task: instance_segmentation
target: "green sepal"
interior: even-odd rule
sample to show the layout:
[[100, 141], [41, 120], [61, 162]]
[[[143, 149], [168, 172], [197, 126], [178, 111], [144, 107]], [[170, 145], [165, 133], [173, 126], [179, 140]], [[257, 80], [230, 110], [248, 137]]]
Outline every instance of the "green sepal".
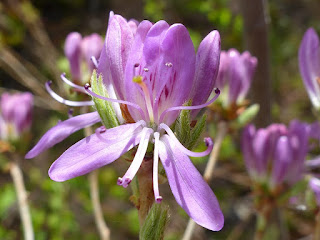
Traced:
[[241, 128], [242, 127], [246, 125], [253, 120], [258, 113], [260, 109], [260, 108], [259, 104], [254, 104], [249, 107], [242, 113], [239, 115], [236, 121], [237, 123], [237, 127]]
[[[176, 121], [174, 130], [180, 142], [185, 146], [185, 145], [188, 141], [190, 136], [190, 122], [191, 124], [190, 110], [182, 110]], [[191, 101], [189, 101], [183, 106], [189, 106], [191, 105]]]
[[[103, 123], [106, 128], [112, 128], [118, 126], [119, 126], [119, 121], [117, 117], [114, 109], [111, 102], [97, 98], [93, 97], [93, 100], [95, 104], [95, 107], [98, 112]], [[109, 98], [109, 96], [106, 88], [103, 82], [101, 74], [97, 79], [97, 74], [95, 70], [94, 70], [92, 75], [91, 78], [91, 87], [93, 92], [101, 96]]]
[[207, 114], [203, 114], [200, 119], [199, 119], [194, 127], [191, 131], [190, 137], [189, 141], [187, 145], [189, 149], [194, 149], [192, 148], [196, 147], [198, 141], [200, 137], [203, 132], [206, 125]]
[[[205, 114], [199, 119], [194, 127], [191, 126], [191, 111], [189, 110], [182, 110], [179, 115], [173, 126], [174, 131], [178, 139], [186, 148], [191, 149], [195, 147], [204, 129], [206, 121], [206, 116]], [[184, 106], [191, 106], [191, 100], [187, 102]]]
[[154, 203], [150, 210], [149, 211], [144, 223], [140, 230], [139, 239], [142, 240], [162, 240], [164, 237], [164, 232], [169, 219], [168, 211], [168, 207], [161, 204]]

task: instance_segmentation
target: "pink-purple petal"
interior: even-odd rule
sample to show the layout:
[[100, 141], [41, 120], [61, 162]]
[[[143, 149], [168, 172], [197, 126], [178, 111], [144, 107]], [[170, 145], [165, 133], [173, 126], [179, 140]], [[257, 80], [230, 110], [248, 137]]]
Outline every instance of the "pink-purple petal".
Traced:
[[299, 62], [300, 72], [302, 76], [304, 83], [306, 89], [308, 93], [312, 103], [316, 108], [320, 108], [320, 89], [318, 80], [317, 80], [320, 76], [320, 50], [319, 39], [316, 32], [313, 28], [309, 28], [306, 32], [302, 40], [299, 50]]
[[218, 231], [224, 226], [224, 218], [217, 199], [209, 186], [204, 180], [201, 175], [191, 162], [187, 155], [186, 155], [176, 148], [172, 139], [167, 135], [161, 137], [159, 148], [159, 155], [167, 176], [170, 187], [175, 198], [178, 203], [196, 223], [204, 227], [213, 231]]
[[36, 145], [26, 154], [25, 158], [29, 159], [34, 157], [38, 155], [49, 148], [62, 141], [70, 135], [75, 132], [85, 127], [90, 126], [100, 121], [99, 113], [95, 112], [91, 112], [93, 113], [82, 114], [64, 121], [60, 122], [45, 133]]
[[[220, 40], [220, 36], [218, 31], [214, 30], [207, 35], [200, 44], [197, 53], [196, 60], [195, 75], [191, 92], [189, 98], [192, 99], [192, 105], [199, 105], [205, 103], [210, 95], [215, 84], [219, 68], [220, 54], [221, 46]], [[193, 114], [194, 116], [199, 111], [194, 111]], [[198, 90], [201, 89], [201, 91]]]
[[51, 166], [49, 170], [49, 175], [52, 180], [59, 182], [65, 181], [78, 176], [86, 174], [96, 169], [111, 163], [117, 159], [123, 154], [131, 149], [139, 143], [142, 127], [135, 124], [128, 124], [109, 129], [102, 133], [98, 132], [83, 139], [78, 142], [65, 151]]

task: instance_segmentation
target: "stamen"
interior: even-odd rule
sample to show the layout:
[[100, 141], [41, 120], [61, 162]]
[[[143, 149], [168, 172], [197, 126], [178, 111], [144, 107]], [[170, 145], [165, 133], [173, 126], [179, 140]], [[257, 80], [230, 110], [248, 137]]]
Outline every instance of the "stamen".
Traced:
[[189, 156], [196, 157], [202, 157], [207, 155], [211, 152], [213, 147], [213, 143], [211, 139], [209, 138], [204, 138], [207, 148], [205, 151], [201, 152], [194, 152], [189, 150], [182, 145], [176, 137], [174, 133], [172, 131], [166, 124], [162, 123], [159, 125], [159, 129], [164, 129], [168, 134], [174, 142], [176, 147], [187, 155]]
[[220, 94], [220, 90], [217, 88], [214, 89], [216, 95], [208, 102], [205, 103], [200, 105], [192, 106], [181, 106], [173, 107], [169, 108], [162, 112], [161, 116], [160, 114], [160, 119], [159, 121], [160, 123], [163, 122], [163, 121], [165, 114], [171, 111], [184, 110], [194, 110], [203, 108], [211, 104], [218, 98]]
[[150, 136], [153, 131], [152, 129], [148, 128], [144, 128], [141, 133], [141, 137], [138, 149], [134, 158], [129, 168], [125, 174], [122, 178], [118, 178], [118, 182], [117, 180], [118, 185], [121, 185], [125, 188], [129, 185], [133, 178], [136, 174], [140, 167], [143, 161], [148, 145]]
[[84, 93], [86, 93], [86, 91], [82, 88], [84, 87], [76, 84], [75, 84], [71, 81], [66, 78], [66, 74], [64, 73], [60, 75], [61, 79], [67, 84], [74, 88], [75, 88]]
[[96, 58], [94, 57], [96, 56], [93, 56], [90, 58], [92, 62], [96, 69], [98, 68], [98, 62]]
[[145, 115], [141, 107], [138, 105], [134, 103], [122, 100], [114, 99], [109, 98], [101, 96], [97, 94], [90, 90], [90, 86], [87, 82], [84, 87], [87, 93], [93, 97], [95, 97], [104, 100], [117, 103], [124, 104], [131, 106], [139, 110], [140, 114], [142, 118], [142, 119], [146, 119], [145, 116]]
[[133, 82], [137, 83], [141, 88], [144, 94], [145, 99], [148, 113], [149, 113], [149, 118], [151, 123], [155, 122], [154, 121], [154, 117], [153, 110], [151, 102], [150, 93], [146, 84], [143, 80], [143, 77], [140, 75], [138, 75], [133, 77]]
[[148, 68], [144, 68], [143, 71], [145, 72], [149, 72], [149, 69]]
[[63, 98], [54, 92], [50, 87], [50, 86], [52, 83], [53, 82], [49, 81], [45, 84], [46, 89], [48, 92], [55, 100], [68, 106], [76, 107], [83, 106], [90, 106], [94, 105], [94, 102], [92, 101], [73, 101], [67, 100]]
[[159, 203], [162, 201], [162, 198], [159, 193], [158, 173], [159, 151], [159, 142], [160, 134], [157, 132], [155, 132], [154, 135], [154, 154], [153, 171], [153, 187], [155, 200], [158, 204]]

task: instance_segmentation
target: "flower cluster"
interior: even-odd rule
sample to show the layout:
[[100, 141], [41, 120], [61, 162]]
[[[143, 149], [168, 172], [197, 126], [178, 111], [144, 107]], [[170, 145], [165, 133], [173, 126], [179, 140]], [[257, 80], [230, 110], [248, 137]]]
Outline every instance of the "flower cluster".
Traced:
[[84, 75], [91, 74], [94, 69], [96, 69], [96, 58], [99, 58], [103, 45], [103, 40], [100, 35], [95, 33], [90, 35], [83, 38], [80, 33], [76, 32], [68, 33], [65, 43], [64, 51], [69, 63], [71, 75], [73, 82], [80, 83], [84, 83], [88, 82], [88, 78], [85, 78]]
[[223, 106], [227, 107], [231, 105], [237, 105], [241, 104], [246, 96], [251, 85], [252, 80], [257, 64], [257, 59], [254, 57], [247, 51], [241, 54], [235, 49], [229, 49], [231, 50], [221, 52], [220, 61], [220, 66], [218, 75], [216, 85], [219, 89], [222, 89], [222, 92], [220, 100], [223, 101]]
[[308, 141], [310, 134], [310, 126], [295, 120], [290, 123], [288, 128], [282, 124], [273, 124], [266, 128], [256, 129], [253, 125], [249, 125], [244, 129], [242, 137], [242, 149], [246, 166], [249, 173], [254, 182], [259, 183], [266, 184], [271, 192], [277, 191], [284, 185], [290, 186], [301, 179], [303, 175], [305, 159], [308, 152]]
[[0, 100], [0, 139], [4, 141], [14, 141], [19, 139], [23, 133], [29, 130], [32, 122], [33, 96], [29, 93], [15, 93], [17, 94], [2, 93]]
[[[67, 81], [72, 86], [86, 92], [93, 97], [97, 111], [77, 116], [61, 122], [47, 132], [33, 149], [25, 157], [32, 158], [65, 138], [77, 130], [101, 121], [105, 125], [97, 129], [94, 134], [76, 143], [63, 153], [52, 165], [49, 171], [49, 176], [56, 181], [64, 181], [84, 174], [113, 162], [126, 152], [138, 146], [133, 161], [124, 176], [118, 179], [118, 184], [127, 187], [130, 183], [143, 163], [148, 148], [153, 147], [153, 186], [155, 201], [159, 202], [163, 199], [159, 193], [158, 180], [158, 171], [159, 157], [165, 170], [173, 195], [179, 204], [196, 223], [211, 230], [217, 231], [223, 227], [224, 219], [217, 200], [211, 189], [191, 162], [188, 156], [203, 157], [212, 151], [213, 141], [206, 137], [205, 142], [208, 148], [203, 152], [193, 152], [184, 147], [180, 142], [170, 127], [178, 117], [181, 110], [190, 110], [193, 117], [198, 111], [212, 103], [219, 96], [219, 89], [215, 90], [216, 95], [208, 102], [206, 102], [213, 89], [218, 71], [220, 51], [220, 37], [218, 31], [213, 31], [207, 35], [201, 43], [196, 54], [187, 29], [181, 24], [170, 25], [164, 21], [153, 23], [146, 20], [139, 23], [135, 21], [128, 21], [119, 15], [114, 15], [111, 11], [105, 42], [100, 57], [97, 70], [98, 76], [94, 75], [91, 85], [87, 85], [83, 88]], [[114, 113], [118, 117], [113, 128], [106, 129], [110, 123], [110, 114]], [[65, 103], [82, 104], [63, 101], [49, 90], [53, 96]], [[111, 102], [113, 110], [105, 104]], [[192, 102], [192, 106], [185, 106], [187, 102]]]

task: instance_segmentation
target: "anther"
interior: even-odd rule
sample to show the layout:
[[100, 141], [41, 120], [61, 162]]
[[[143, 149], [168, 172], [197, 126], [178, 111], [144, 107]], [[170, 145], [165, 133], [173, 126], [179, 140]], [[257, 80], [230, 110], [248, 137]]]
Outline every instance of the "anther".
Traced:
[[220, 89], [219, 88], [215, 88], [214, 90], [216, 94], [220, 94]]
[[87, 82], [84, 86], [84, 87], [87, 91], [90, 87], [90, 84], [88, 83]]
[[163, 199], [161, 196], [157, 196], [159, 197], [156, 197], [156, 203], [161, 203]]
[[205, 141], [206, 147], [207, 147], [213, 144], [212, 139], [207, 137], [208, 138], [204, 138], [204, 143]]
[[148, 68], [144, 68], [143, 70], [144, 72], [148, 72], [150, 70]]
[[50, 87], [52, 85], [52, 81], [50, 80], [47, 82]]
[[123, 181], [123, 180], [120, 176], [117, 181], [118, 186], [119, 185], [122, 185]]
[[70, 119], [73, 115], [74, 109], [70, 108], [68, 111], [68, 115]]
[[171, 62], [167, 62], [166, 64], [165, 62], [165, 66], [170, 67], [174, 66], [173, 65]]
[[136, 68], [140, 66], [140, 65], [141, 64], [137, 63], [135, 64], [134, 65], [135, 69]]

